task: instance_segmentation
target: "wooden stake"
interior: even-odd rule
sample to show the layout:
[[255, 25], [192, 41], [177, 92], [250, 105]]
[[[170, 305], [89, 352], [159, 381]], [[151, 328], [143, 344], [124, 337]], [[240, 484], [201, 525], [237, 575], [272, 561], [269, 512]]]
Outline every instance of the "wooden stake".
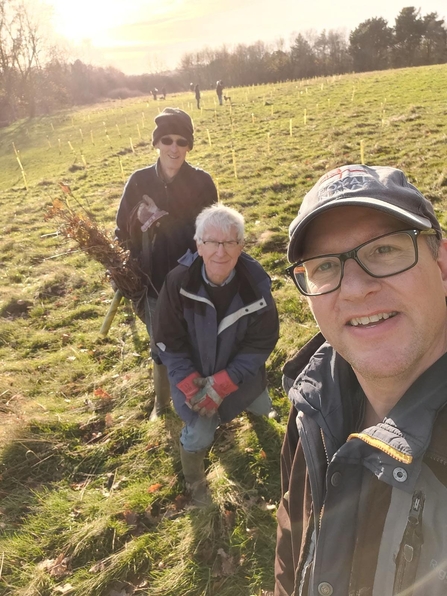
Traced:
[[365, 162], [364, 159], [364, 140], [360, 140], [360, 157], [361, 163], [363, 166]]
[[307, 109], [304, 109], [303, 118], [303, 124], [306, 125], [307, 123]]
[[135, 154], [135, 151], [132, 139], [132, 137], [129, 138], [130, 144], [130, 146], [133, 153]]
[[236, 180], [238, 177], [237, 173], [236, 160], [235, 151], [236, 150], [232, 149], [232, 158], [233, 160], [234, 176]]
[[270, 151], [270, 132], [267, 132], [267, 152], [269, 155]]
[[93, 129], [92, 131], [91, 129], [90, 134], [92, 145], [95, 145], [93, 133]]
[[24, 182], [25, 188], [28, 192], [28, 185], [25, 172], [22, 168], [22, 177]]
[[255, 121], [255, 117], [253, 112], [251, 115], [252, 119], [252, 120], [253, 125]]
[[293, 132], [292, 121], [294, 119], [290, 119], [289, 124], [289, 128], [290, 136], [293, 136]]
[[123, 297], [123, 296], [120, 290], [116, 290], [114, 297], [107, 313], [105, 317], [99, 332], [101, 337], [106, 337], [109, 331], [114, 318], [118, 309], [120, 303]]
[[206, 129], [208, 138], [209, 146], [211, 147], [212, 145], [209, 129]]
[[120, 157], [119, 156], [119, 161], [120, 169], [122, 177], [122, 181], [125, 182], [125, 176], [122, 162]]

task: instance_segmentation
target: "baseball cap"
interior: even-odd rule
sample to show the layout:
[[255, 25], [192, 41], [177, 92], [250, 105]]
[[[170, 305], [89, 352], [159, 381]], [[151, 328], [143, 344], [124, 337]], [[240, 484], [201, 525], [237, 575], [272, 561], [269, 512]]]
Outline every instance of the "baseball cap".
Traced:
[[406, 176], [401, 170], [386, 166], [370, 166], [354, 164], [343, 166], [333, 170], [321, 177], [311, 190], [305, 195], [297, 215], [289, 227], [289, 243], [287, 256], [290, 262], [296, 262], [302, 256], [303, 242], [307, 225], [322, 213], [334, 208], [344, 206], [361, 206], [376, 209], [387, 213], [408, 224], [413, 228], [423, 230], [434, 228], [441, 238], [442, 232], [431, 202], [423, 196], [421, 192], [407, 180]]

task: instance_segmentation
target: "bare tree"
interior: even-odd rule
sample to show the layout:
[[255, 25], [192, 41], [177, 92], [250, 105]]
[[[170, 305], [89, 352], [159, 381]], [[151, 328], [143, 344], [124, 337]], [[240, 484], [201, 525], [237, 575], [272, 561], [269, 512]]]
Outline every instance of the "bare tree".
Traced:
[[44, 19], [48, 14], [45, 5], [27, 3], [23, 0], [0, 0], [0, 88], [4, 99], [4, 103], [9, 109], [9, 116], [13, 119], [17, 117], [22, 108], [27, 107], [28, 115], [34, 115], [35, 107], [35, 77], [40, 68], [45, 51], [48, 45], [44, 23]]

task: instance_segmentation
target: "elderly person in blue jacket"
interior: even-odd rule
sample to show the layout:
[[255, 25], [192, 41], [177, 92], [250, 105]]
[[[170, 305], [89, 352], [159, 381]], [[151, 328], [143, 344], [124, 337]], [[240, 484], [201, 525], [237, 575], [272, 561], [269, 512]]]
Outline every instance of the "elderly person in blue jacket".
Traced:
[[158, 300], [154, 325], [155, 342], [160, 351], [160, 358], [167, 368], [175, 410], [185, 423], [180, 436], [180, 448], [183, 473], [194, 503], [202, 506], [210, 501], [204, 473], [204, 457], [214, 438], [215, 432], [220, 423], [228, 422], [246, 409], [256, 415], [274, 415], [266, 381], [265, 363], [277, 342], [279, 330], [277, 310], [271, 292], [270, 278], [259, 263], [243, 251], [244, 241], [244, 220], [241, 214], [231, 208], [221, 205], [214, 205], [201, 212], [196, 221], [196, 254], [189, 251], [179, 260], [180, 265], [168, 274]]

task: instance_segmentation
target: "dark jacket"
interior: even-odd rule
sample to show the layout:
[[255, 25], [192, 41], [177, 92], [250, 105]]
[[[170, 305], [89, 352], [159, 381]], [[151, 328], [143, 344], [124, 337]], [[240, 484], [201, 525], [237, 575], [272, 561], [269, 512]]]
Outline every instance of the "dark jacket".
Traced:
[[258, 262], [245, 253], [241, 253], [235, 268], [238, 282], [238, 290], [222, 320], [217, 324], [216, 309], [208, 296], [202, 276], [203, 259], [196, 254], [188, 253], [180, 261], [180, 265], [168, 275], [158, 301], [154, 331], [155, 340], [163, 363], [167, 366], [174, 405], [177, 412], [184, 421], [188, 422], [198, 415], [185, 405], [185, 395], [175, 386], [195, 371], [205, 377], [225, 369], [232, 380], [239, 388], [224, 399], [218, 410], [222, 422], [232, 420], [260, 395], [266, 386], [265, 363], [276, 344], [280, 332], [277, 312], [270, 288], [270, 278]]
[[[177, 261], [188, 249], [195, 250], [194, 234], [196, 217], [205, 208], [217, 202], [217, 190], [209, 174], [184, 162], [178, 173], [171, 182], [165, 183], [159, 175], [159, 161], [154, 165], [135, 171], [130, 177], [125, 187], [117, 213], [115, 234], [122, 244], [131, 251], [132, 255], [139, 259], [141, 268], [145, 275], [145, 283], [148, 287], [148, 294], [153, 297], [157, 297], [167, 273], [177, 265]], [[137, 216], [138, 207], [144, 200], [144, 196], [150, 197], [158, 208], [168, 213], [155, 222], [144, 234]]]
[[381, 423], [366, 429], [361, 428], [365, 398], [350, 367], [319, 334], [284, 368], [284, 385], [293, 403], [281, 455], [282, 497], [278, 512], [278, 534], [275, 567], [275, 596], [317, 596], [324, 594], [335, 596], [439, 596], [447, 594], [447, 407], [446, 354], [420, 376]]

